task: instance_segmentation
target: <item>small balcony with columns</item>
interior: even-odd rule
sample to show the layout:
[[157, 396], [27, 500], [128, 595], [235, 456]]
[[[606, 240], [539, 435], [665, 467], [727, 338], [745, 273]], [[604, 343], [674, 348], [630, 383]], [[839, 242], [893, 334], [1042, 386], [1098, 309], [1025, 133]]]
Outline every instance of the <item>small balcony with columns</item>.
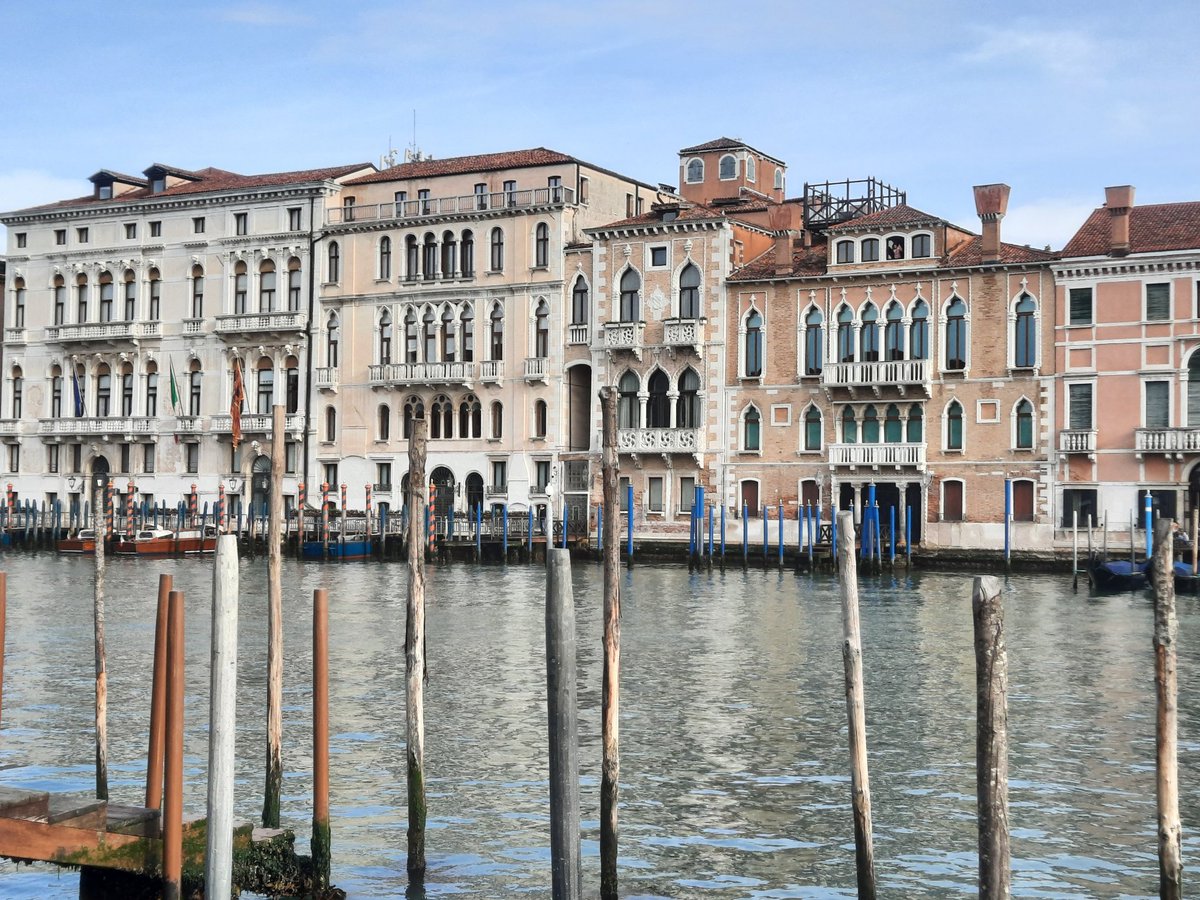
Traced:
[[89, 350], [132, 350], [143, 339], [156, 339], [161, 337], [161, 322], [117, 321], [64, 324], [45, 326], [44, 339], [46, 343], [58, 344], [66, 348], [85, 348]]
[[307, 314], [302, 311], [272, 311], [268, 312], [240, 313], [216, 315], [214, 332], [223, 339], [248, 342], [275, 341], [301, 341], [307, 333]]
[[930, 396], [930, 359], [898, 359], [825, 363], [822, 372], [822, 383], [828, 391], [845, 390], [850, 397], [865, 395], [881, 398], [887, 395], [905, 399], [911, 393], [926, 399]]
[[[704, 450], [703, 431], [701, 427], [681, 422], [679, 406], [679, 392], [673, 389], [666, 392], [664, 402], [655, 410], [651, 411], [651, 395], [647, 392], [638, 393], [636, 418], [639, 425], [635, 427], [620, 423], [630, 421], [629, 411], [620, 407], [624, 399], [618, 401], [618, 418], [617, 447], [618, 453], [636, 456], [646, 454], [669, 456], [675, 454], [685, 454], [693, 456], [698, 462]], [[697, 408], [703, 409], [703, 397], [697, 393]]]
[[371, 364], [368, 369], [368, 379], [371, 386], [378, 388], [398, 388], [422, 385], [431, 386], [456, 386], [471, 387], [478, 379], [477, 362], [401, 362]]

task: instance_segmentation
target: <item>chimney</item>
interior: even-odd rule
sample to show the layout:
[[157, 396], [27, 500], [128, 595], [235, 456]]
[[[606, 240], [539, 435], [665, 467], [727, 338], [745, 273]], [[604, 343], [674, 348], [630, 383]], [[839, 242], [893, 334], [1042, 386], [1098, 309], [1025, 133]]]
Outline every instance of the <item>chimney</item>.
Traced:
[[776, 276], [789, 275], [793, 272], [793, 239], [790, 231], [784, 231], [775, 233], [774, 246], [774, 272]]
[[993, 263], [999, 261], [1001, 248], [1000, 233], [1000, 222], [1005, 214], [1011, 188], [1005, 184], [978, 185], [973, 187], [976, 209], [982, 223], [982, 262]]
[[1106, 203], [1110, 218], [1110, 256], [1126, 256], [1130, 251], [1130, 226], [1131, 210], [1134, 205], [1134, 187], [1130, 185], [1105, 187]]

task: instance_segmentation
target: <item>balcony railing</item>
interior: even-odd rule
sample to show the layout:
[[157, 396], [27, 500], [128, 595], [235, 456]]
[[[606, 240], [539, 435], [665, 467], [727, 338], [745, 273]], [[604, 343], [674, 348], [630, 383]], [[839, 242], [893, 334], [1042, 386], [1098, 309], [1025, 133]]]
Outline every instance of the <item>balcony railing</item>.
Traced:
[[335, 367], [317, 367], [315, 371], [315, 384], [318, 390], [336, 390], [338, 386], [338, 369]]
[[568, 326], [568, 343], [572, 345], [587, 345], [590, 341], [590, 329], [588, 324], [572, 324]]
[[928, 384], [929, 361], [921, 359], [901, 360], [835, 363], [826, 365], [824, 369], [824, 383], [831, 386], [864, 387], [923, 385]]
[[158, 419], [150, 417], [60, 417], [39, 420], [38, 433], [43, 436], [97, 435], [109, 434], [155, 434], [158, 430]]
[[504, 365], [502, 360], [490, 360], [481, 362], [481, 380], [485, 382], [498, 382], [503, 380], [504, 374]]
[[503, 497], [507, 495], [507, 485], [488, 485], [485, 489], [485, 496], [490, 498], [495, 497]]
[[47, 326], [44, 334], [46, 342], [71, 343], [103, 342], [161, 336], [161, 326], [159, 322], [138, 322], [122, 321], [116, 322], [69, 324]]
[[377, 494], [384, 493], [391, 493], [393, 486], [391, 482], [381, 482], [379, 483], [374, 483], [372, 487], [373, 492]]
[[389, 203], [334, 207], [327, 210], [327, 224], [346, 224], [387, 220], [402, 220], [472, 214], [486, 211], [575, 204], [575, 193], [573, 189], [565, 187], [542, 188], [408, 200]]
[[1094, 453], [1096, 449], [1096, 438], [1097, 432], [1093, 430], [1065, 430], [1060, 432], [1059, 450], [1063, 453]]
[[201, 433], [203, 430], [203, 420], [201, 416], [196, 415], [177, 416], [176, 427], [176, 431], [180, 433]]
[[618, 451], [630, 453], [695, 453], [699, 447], [699, 429], [691, 428], [623, 428], [618, 430], [617, 441]]
[[645, 322], [608, 322], [604, 324], [605, 338], [605, 348], [611, 350], [628, 350], [640, 355], [642, 343], [642, 336], [645, 326]]
[[[271, 433], [273, 426], [273, 416], [269, 414], [243, 414], [240, 418], [241, 430], [243, 434], [256, 433], [267, 434]], [[227, 414], [212, 417], [212, 431], [219, 433], [230, 433], [232, 429], [232, 417]], [[285, 418], [285, 432], [297, 432], [303, 429], [303, 414], [287, 414]]]
[[9, 344], [25, 344], [27, 341], [27, 333], [24, 327], [11, 327], [5, 328], [4, 335], [5, 342]]
[[468, 385], [474, 382], [476, 375], [475, 362], [427, 362], [425, 363], [398, 363], [374, 364], [369, 366], [369, 380], [372, 385], [413, 384], [459, 384]]
[[17, 419], [0, 419], [0, 435], [15, 435], [21, 432], [20, 428], [21, 420]]
[[534, 357], [532, 358], [526, 358], [524, 362], [524, 377], [527, 381], [546, 380], [548, 363], [548, 359], [544, 357]]
[[698, 349], [704, 343], [706, 319], [669, 319], [664, 321], [664, 344], [671, 347], [690, 346]]
[[215, 330], [217, 334], [243, 334], [304, 331], [308, 319], [304, 312], [296, 311], [278, 312], [218, 315], [216, 319]]
[[884, 443], [882, 444], [828, 444], [828, 456], [831, 466], [887, 466], [924, 468], [926, 461], [926, 443]]
[[187, 318], [182, 320], [184, 334], [203, 334], [204, 318]]
[[1144, 428], [1135, 430], [1135, 450], [1142, 452], [1160, 452], [1164, 453], [1187, 452], [1200, 452], [1200, 428]]

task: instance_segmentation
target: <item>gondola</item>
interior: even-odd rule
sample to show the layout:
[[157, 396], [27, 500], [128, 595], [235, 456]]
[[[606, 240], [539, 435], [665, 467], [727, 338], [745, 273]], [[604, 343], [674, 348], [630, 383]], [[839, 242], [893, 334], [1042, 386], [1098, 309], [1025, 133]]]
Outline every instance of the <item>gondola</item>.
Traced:
[[1144, 589], [1147, 585], [1147, 571], [1148, 565], [1147, 561], [1136, 562], [1125, 559], [1107, 559], [1098, 554], [1093, 556], [1089, 562], [1088, 571], [1089, 581], [1094, 590], [1103, 593], [1129, 591]]

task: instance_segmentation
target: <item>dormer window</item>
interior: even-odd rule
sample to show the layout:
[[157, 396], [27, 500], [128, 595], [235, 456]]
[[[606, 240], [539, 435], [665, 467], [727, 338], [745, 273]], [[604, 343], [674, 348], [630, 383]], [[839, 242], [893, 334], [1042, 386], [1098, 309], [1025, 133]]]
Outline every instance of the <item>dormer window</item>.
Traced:
[[97, 186], [97, 198], [101, 200], [110, 200], [113, 196], [113, 188], [111, 183], [106, 184], [101, 184]]
[[868, 238], [862, 241], [861, 250], [861, 260], [865, 262], [879, 261], [879, 240], [876, 238]]
[[900, 260], [905, 258], [905, 239], [901, 236], [891, 236], [886, 239], [887, 257], [888, 260]]
[[911, 256], [914, 258], [926, 258], [931, 256], [931, 236], [927, 234], [920, 234], [913, 236], [912, 241]]
[[151, 178], [150, 184], [151, 186], [151, 193], [157, 194], [163, 192], [166, 188], [166, 182], [165, 175], [157, 174]]
[[854, 250], [854, 242], [850, 240], [842, 240], [837, 243], [836, 248], [836, 260], [838, 264], [850, 263], [854, 262], [855, 257]]

